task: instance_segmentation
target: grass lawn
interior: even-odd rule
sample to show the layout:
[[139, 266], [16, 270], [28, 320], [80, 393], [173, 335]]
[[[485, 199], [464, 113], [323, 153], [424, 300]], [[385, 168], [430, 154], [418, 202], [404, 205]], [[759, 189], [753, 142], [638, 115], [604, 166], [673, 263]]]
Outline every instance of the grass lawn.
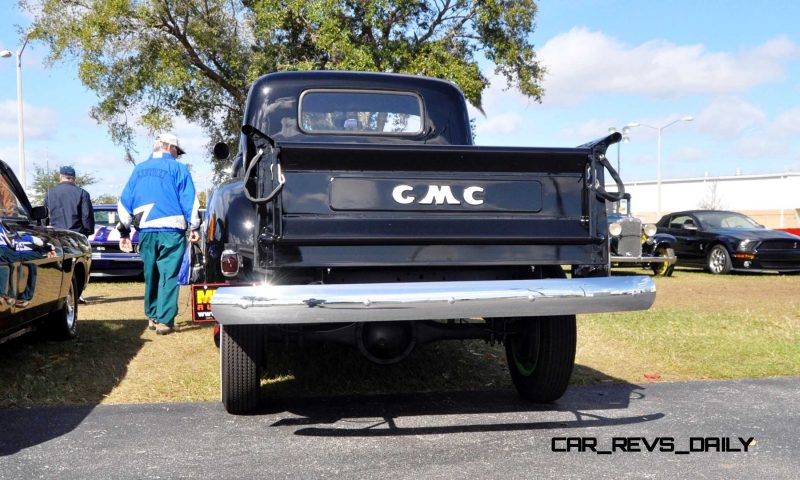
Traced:
[[[670, 380], [800, 375], [800, 276], [761, 275], [732, 275], [719, 277], [697, 271], [677, 270], [672, 278], [655, 278], [658, 290], [656, 303], [650, 311], [579, 316], [577, 364], [572, 380], [574, 384], [620, 381], [635, 383]], [[0, 408], [37, 405], [199, 401], [219, 399], [218, 355], [209, 326], [190, 323], [188, 289], [182, 292], [177, 334], [161, 337], [147, 330], [142, 308], [143, 284], [132, 282], [102, 282], [94, 279], [84, 295], [90, 304], [79, 306], [79, 339], [67, 342], [49, 342], [30, 335], [0, 344]], [[374, 366], [349, 349], [327, 345], [298, 352], [271, 351], [264, 395], [312, 395], [490, 389], [511, 389], [502, 346], [475, 341], [437, 343], [420, 349], [407, 361], [388, 367]]]

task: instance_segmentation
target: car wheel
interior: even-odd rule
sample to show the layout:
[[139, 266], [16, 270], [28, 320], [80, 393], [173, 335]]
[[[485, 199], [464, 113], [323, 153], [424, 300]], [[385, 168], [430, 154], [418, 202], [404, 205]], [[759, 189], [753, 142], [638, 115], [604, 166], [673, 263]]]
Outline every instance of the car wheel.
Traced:
[[513, 383], [522, 399], [540, 403], [552, 402], [561, 397], [567, 388], [574, 364], [576, 345], [576, 317], [572, 315], [546, 317], [528, 317], [516, 319], [513, 326], [514, 332], [507, 337], [505, 342], [507, 363]]
[[260, 395], [260, 383], [262, 371], [263, 345], [263, 331], [259, 325], [236, 325], [234, 326], [222, 326], [221, 331], [220, 363], [221, 371], [221, 390], [222, 402], [229, 413], [238, 414], [250, 412], [258, 407]]
[[708, 254], [707, 261], [707, 268], [710, 273], [715, 274], [726, 274], [730, 272], [732, 268], [732, 264], [730, 256], [725, 247], [721, 245], [715, 245]]
[[[667, 277], [672, 276], [675, 264], [670, 264], [667, 260], [662, 262], [654, 263], [650, 264], [655, 276], [660, 276]], [[675, 254], [672, 248], [660, 246], [655, 250], [654, 256], [663, 258], [674, 257]]]
[[60, 309], [47, 315], [45, 319], [45, 328], [48, 335], [54, 339], [65, 340], [73, 339], [77, 336], [78, 296], [77, 281], [73, 276], [65, 301], [64, 306]]

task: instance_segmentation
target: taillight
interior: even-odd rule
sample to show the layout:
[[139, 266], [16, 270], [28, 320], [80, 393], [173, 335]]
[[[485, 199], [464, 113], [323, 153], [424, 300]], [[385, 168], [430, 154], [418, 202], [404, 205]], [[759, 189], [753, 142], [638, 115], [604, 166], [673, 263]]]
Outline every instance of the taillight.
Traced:
[[237, 275], [239, 271], [240, 267], [240, 260], [239, 256], [235, 251], [231, 250], [226, 250], [222, 252], [220, 260], [220, 266], [222, 274], [227, 277], [232, 277]]

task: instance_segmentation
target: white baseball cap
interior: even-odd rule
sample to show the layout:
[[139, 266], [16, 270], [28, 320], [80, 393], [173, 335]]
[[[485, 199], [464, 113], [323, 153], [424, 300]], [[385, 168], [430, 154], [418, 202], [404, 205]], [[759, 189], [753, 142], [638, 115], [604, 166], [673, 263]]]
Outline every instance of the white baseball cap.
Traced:
[[156, 144], [161, 143], [165, 143], [170, 145], [174, 145], [177, 149], [177, 153], [180, 155], [185, 154], [185, 152], [180, 146], [179, 141], [176, 135], [171, 133], [162, 133], [157, 136], [156, 140]]

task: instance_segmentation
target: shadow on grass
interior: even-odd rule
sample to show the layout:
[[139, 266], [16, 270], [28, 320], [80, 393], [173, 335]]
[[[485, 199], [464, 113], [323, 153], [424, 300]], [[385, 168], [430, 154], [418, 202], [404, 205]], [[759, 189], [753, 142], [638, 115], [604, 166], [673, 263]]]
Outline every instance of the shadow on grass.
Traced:
[[[389, 366], [373, 365], [345, 347], [313, 346], [302, 354], [286, 355], [274, 350], [268, 357], [268, 374], [281, 379], [262, 386], [262, 404], [266, 407], [258, 413], [289, 412], [300, 417], [279, 420], [272, 426], [298, 426], [297, 435], [328, 436], [399, 436], [544, 429], [597, 427], [642, 423], [662, 418], [664, 413], [630, 416], [605, 416], [597, 414], [596, 410], [626, 410], [632, 399], [644, 399], [644, 387], [627, 383], [585, 366], [577, 365], [573, 373], [573, 383], [590, 386], [571, 386], [563, 398], [552, 404], [536, 404], [520, 400], [510, 381], [501, 348], [489, 346], [481, 342], [444, 342], [425, 347], [403, 363]], [[441, 426], [398, 427], [397, 418], [415, 416], [448, 416]], [[513, 422], [487, 423], [485, 414], [519, 413]], [[472, 414], [482, 415], [478, 424], [469, 423]], [[330, 426], [347, 419], [348, 428]], [[553, 420], [564, 415], [558, 412], [570, 412], [569, 418]]]
[[119, 283], [143, 282], [143, 276], [141, 273], [136, 275], [125, 275], [103, 276], [91, 276], [91, 283], [94, 284], [108, 283], [112, 284]]
[[[0, 423], [3, 427], [0, 437], [0, 456], [7, 455], [36, 444], [55, 438], [72, 430], [104, 399], [126, 374], [128, 365], [146, 341], [140, 338], [146, 324], [140, 320], [78, 322], [78, 338], [65, 342], [45, 341], [35, 332], [3, 344], [0, 353]], [[16, 412], [18, 408], [49, 405], [88, 405], [84, 407], [71, 408], [53, 424], [31, 431], [29, 425], [20, 424]], [[21, 444], [18, 439], [24, 439]]]
[[109, 297], [100, 295], [102, 296], [88, 296], [84, 297], [85, 303], [92, 305], [97, 304], [97, 305], [132, 301], [139, 300], [143, 300], [143, 297], [141, 295], [137, 296], [123, 297]]

